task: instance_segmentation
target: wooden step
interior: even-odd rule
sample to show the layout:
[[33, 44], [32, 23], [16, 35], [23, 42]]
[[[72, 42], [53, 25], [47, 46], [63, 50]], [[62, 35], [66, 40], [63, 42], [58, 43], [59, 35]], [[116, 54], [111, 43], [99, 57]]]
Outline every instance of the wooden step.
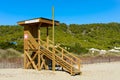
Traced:
[[[56, 56], [55, 60], [56, 62], [57, 63], [64, 68], [65, 68], [66, 71], [70, 72], [71, 70], [71, 68], [69, 64], [68, 64], [63, 60], [57, 56]], [[52, 53], [50, 53], [47, 49], [46, 51], [45, 49], [40, 51], [44, 52], [47, 57], [52, 60]], [[72, 74], [73, 72], [73, 75], [80, 74], [80, 70], [79, 72], [77, 68], [76, 70], [76, 68], [72, 66], [73, 70]]]

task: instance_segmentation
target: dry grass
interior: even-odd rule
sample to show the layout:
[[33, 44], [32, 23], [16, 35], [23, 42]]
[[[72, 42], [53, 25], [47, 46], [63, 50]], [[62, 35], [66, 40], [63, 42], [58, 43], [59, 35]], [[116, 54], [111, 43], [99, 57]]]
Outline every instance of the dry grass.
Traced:
[[0, 58], [8, 58], [19, 57], [23, 56], [21, 55], [23, 54], [14, 49], [10, 48], [5, 50], [1, 49], [0, 50]]

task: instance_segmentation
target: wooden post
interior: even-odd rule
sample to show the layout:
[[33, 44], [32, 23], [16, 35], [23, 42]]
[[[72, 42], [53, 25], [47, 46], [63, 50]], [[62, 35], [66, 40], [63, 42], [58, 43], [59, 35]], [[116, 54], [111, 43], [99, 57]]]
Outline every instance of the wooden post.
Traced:
[[52, 59], [52, 70], [55, 71], [55, 50], [53, 46], [53, 50]]
[[[73, 73], [73, 68], [71, 66], [71, 73], [70, 71], [71, 75], [73, 75], [72, 71]], [[72, 61], [70, 59], [70, 63], [72, 66]]]
[[53, 37], [52, 35], [53, 39], [53, 45], [54, 43], [54, 7], [52, 7], [52, 15], [53, 27], [52, 26], [53, 30], [52, 29], [53, 32]]
[[64, 53], [63, 52], [64, 52], [62, 48], [62, 59], [63, 59]]
[[78, 64], [78, 69], [80, 72], [80, 63], [81, 63], [79, 59]]
[[25, 41], [26, 42], [28, 41], [24, 39], [24, 64], [24, 69], [26, 69], [26, 63], [27, 65], [26, 61], [27, 62], [26, 54], [25, 53], [25, 47], [26, 47], [25, 43], [26, 45]]
[[47, 49], [49, 49], [49, 31], [47, 26]]
[[40, 63], [41, 65], [40, 56], [40, 45], [41, 47], [40, 42], [40, 26], [38, 26], [38, 45], [39, 43], [38, 52], [38, 70], [40, 70]]
[[52, 26], [53, 30], [53, 37], [52, 35], [53, 39], [53, 48], [52, 61], [52, 70], [55, 71], [55, 55], [54, 42], [54, 7], [52, 7], [52, 17], [53, 21], [52, 19], [53, 23], [53, 28]]
[[29, 51], [29, 47], [28, 38], [26, 38], [24, 43], [27, 45], [24, 45], [25, 49], [24, 50], [24, 68], [27, 69], [27, 64], [29, 61], [28, 59], [27, 61], [27, 56], [25, 52], [27, 50], [28, 53]]
[[26, 69], [26, 58], [25, 49], [24, 52], [24, 69]]
[[[30, 50], [29, 45], [29, 39], [28, 38], [26, 39], [27, 43], [26, 41], [27, 45], [27, 51], [29, 54], [29, 48]], [[28, 60], [27, 60], [26, 67], [27, 69], [27, 63], [31, 62]], [[28, 59], [28, 57], [26, 53], [25, 54], [27, 59]]]
[[[25, 43], [26, 41], [24, 37], [24, 70], [26, 67], [26, 59], [25, 48]], [[24, 32], [24, 36], [25, 38], [25, 34]]]

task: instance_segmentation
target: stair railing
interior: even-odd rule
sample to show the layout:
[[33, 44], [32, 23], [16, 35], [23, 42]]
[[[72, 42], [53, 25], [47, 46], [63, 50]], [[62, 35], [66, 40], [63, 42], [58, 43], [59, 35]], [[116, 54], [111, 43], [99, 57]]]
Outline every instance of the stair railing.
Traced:
[[[53, 43], [50, 39], [48, 43], [50, 44], [47, 46], [45, 46], [49, 48], [47, 49], [53, 49], [51, 48], [55, 47], [55, 53], [59, 55], [61, 58], [69, 63], [74, 66], [76, 66], [76, 67], [80, 72], [80, 64], [81, 60], [77, 57], [63, 48], [58, 45], [57, 46], [53, 46]], [[44, 42], [44, 44], [48, 44], [46, 43]]]

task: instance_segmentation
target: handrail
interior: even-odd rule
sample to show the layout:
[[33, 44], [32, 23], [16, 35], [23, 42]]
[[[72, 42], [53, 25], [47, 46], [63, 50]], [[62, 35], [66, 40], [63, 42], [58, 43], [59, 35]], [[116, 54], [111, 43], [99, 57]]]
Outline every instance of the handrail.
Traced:
[[[80, 59], [74, 55], [63, 48], [58, 45], [57, 47], [61, 49], [61, 50], [64, 49], [62, 50], [71, 56], [75, 58], [79, 61], [80, 61]], [[49, 42], [53, 43], [50, 39]]]
[[[63, 61], [68, 64], [72, 67], [72, 65], [66, 61], [64, 59]], [[58, 55], [54, 55], [56, 56], [60, 58]]]
[[[74, 56], [74, 57], [79, 59], [79, 58], [75, 56], [71, 53], [64, 49], [58, 45], [58, 47], [62, 49], [66, 52], [72, 56]], [[49, 41], [52, 43], [53, 43], [50, 39]]]
[[[63, 53], [63, 57], [65, 57], [70, 60], [73, 62], [71, 63], [76, 63], [77, 65], [77, 62], [70, 58], [64, 54]], [[57, 50], [57, 52], [62, 54], [59, 50], [55, 49], [56, 52]]]
[[[61, 49], [62, 57], [66, 57], [67, 59], [70, 60], [70, 63], [71, 65], [76, 64], [78, 66], [78, 69], [80, 71], [80, 62], [82, 61], [77, 57], [63, 48], [58, 45], [57, 47], [58, 48]], [[49, 44], [51, 43], [52, 44], [54, 43], [51, 40], [48, 40], [49, 41]], [[71, 56], [72, 58], [70, 58], [67, 55], [64, 54], [67, 53], [69, 56]], [[60, 52], [57, 48], [57, 51], [59, 51]], [[73, 59], [73, 58], [75, 58]], [[74, 60], [74, 59], [76, 59]], [[75, 61], [75, 60], [77, 60]], [[56, 49], [56, 48], [55, 48]], [[64, 59], [63, 59], [64, 60]], [[76, 61], [77, 61], [77, 62]]]
[[[59, 46], [58, 47], [62, 50], [63, 49], [63, 51], [71, 55], [71, 56], [76, 58], [79, 59], [79, 58], [75, 56], [71, 53], [68, 52], [68, 51]], [[55, 48], [56, 51], [59, 51], [60, 54], [61, 52], [59, 50]], [[52, 43], [53, 43], [50, 39], [49, 41]], [[47, 42], [40, 40], [45, 43]]]
[[73, 57], [78, 58], [76, 59], [80, 59], [74, 55], [66, 50], [59, 46], [58, 47], [62, 49], [67, 53]]
[[[73, 66], [64, 60], [62, 61], [64, 61], [72, 67]], [[51, 53], [53, 52], [48, 49], [47, 50]], [[56, 56], [60, 58], [60, 57], [55, 54], [55, 56]], [[46, 49], [47, 48], [43, 47], [44, 48]]]

